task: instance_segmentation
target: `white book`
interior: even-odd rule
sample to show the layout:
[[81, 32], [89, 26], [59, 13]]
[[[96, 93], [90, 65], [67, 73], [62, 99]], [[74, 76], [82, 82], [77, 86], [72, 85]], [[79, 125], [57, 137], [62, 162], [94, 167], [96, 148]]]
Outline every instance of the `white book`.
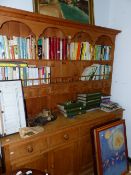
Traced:
[[50, 59], [49, 56], [49, 38], [45, 38], [44, 41], [44, 47], [45, 59], [49, 60]]
[[62, 39], [60, 39], [60, 60], [62, 60]]
[[7, 36], [3, 36], [4, 42], [5, 55], [5, 59], [10, 59], [9, 45], [9, 40], [8, 42]]

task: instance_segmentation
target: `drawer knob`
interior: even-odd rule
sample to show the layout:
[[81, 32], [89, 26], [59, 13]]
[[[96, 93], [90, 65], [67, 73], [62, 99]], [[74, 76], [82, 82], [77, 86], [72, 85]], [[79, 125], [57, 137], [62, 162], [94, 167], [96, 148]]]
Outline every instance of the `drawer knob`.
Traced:
[[28, 146], [27, 149], [28, 152], [31, 153], [33, 152], [33, 147], [32, 146]]
[[69, 139], [69, 135], [68, 134], [64, 134], [64, 139], [67, 140]]

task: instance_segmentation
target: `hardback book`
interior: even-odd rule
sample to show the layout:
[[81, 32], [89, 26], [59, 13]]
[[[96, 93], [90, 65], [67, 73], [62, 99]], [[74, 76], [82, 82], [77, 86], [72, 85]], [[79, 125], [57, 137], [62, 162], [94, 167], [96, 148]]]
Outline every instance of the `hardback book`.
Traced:
[[49, 37], [49, 59], [54, 60], [55, 58], [55, 51], [54, 46], [55, 48], [55, 41], [54, 43], [55, 39], [54, 37]]
[[60, 104], [57, 105], [60, 110], [72, 109], [73, 108], [83, 107], [83, 103], [81, 102], [77, 102], [79, 101], [73, 102], [70, 101]]
[[42, 38], [39, 38], [38, 41], [38, 58], [41, 59], [42, 59]]
[[90, 97], [86, 96], [88, 97], [79, 96], [78, 94], [77, 99], [80, 100], [87, 101], [94, 100], [101, 99], [101, 95], [99, 96], [88, 96]]
[[66, 60], [67, 58], [67, 40], [68, 39], [64, 38], [62, 40], [62, 60]]
[[70, 112], [59, 111], [66, 117], [67, 117], [71, 118], [76, 116], [82, 114], [86, 113], [86, 110], [80, 110], [76, 111]]
[[56, 59], [59, 60], [60, 60], [60, 38], [57, 37], [56, 40]]
[[93, 93], [81, 93], [76, 96], [80, 97], [91, 98], [92, 97], [93, 98], [97, 97], [101, 97], [102, 93], [100, 92], [95, 92]]
[[81, 102], [85, 105], [83, 106], [87, 105], [85, 106], [95, 104], [99, 103], [100, 105], [101, 100], [99, 99], [87, 101], [85, 101], [78, 99], [78, 102]]
[[60, 110], [66, 113], [71, 113], [83, 110], [87, 109], [83, 106], [81, 107], [74, 107], [66, 109], [64, 108], [60, 108], [58, 107]]

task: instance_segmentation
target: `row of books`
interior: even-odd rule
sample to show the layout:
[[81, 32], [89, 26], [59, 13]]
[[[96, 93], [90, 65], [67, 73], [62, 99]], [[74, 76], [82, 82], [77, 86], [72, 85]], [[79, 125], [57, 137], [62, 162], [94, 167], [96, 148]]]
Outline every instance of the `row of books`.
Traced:
[[50, 67], [46, 66], [38, 68], [34, 66], [29, 67], [27, 64], [21, 63], [0, 63], [0, 80], [14, 80], [19, 79], [23, 80], [23, 85], [25, 86], [29, 86], [43, 84], [49, 84], [50, 82]]
[[66, 38], [62, 38], [61, 40], [61, 38], [53, 37], [41, 37], [43, 38], [39, 38], [38, 43], [38, 55], [39, 59], [55, 60], [66, 60], [68, 56], [67, 57], [68, 49], [68, 45], [67, 40]]
[[67, 58], [71, 60], [91, 60], [93, 57], [94, 55], [94, 60], [109, 60], [110, 58], [111, 46], [96, 45], [94, 49], [93, 50], [93, 46], [88, 42], [71, 42], [69, 45], [66, 38], [60, 39], [61, 38], [51, 37], [47, 37], [45, 38], [43, 37], [38, 40], [38, 53], [39, 59], [43, 59], [58, 60], [66, 60]]
[[89, 110], [93, 110], [100, 109], [106, 112], [110, 112], [118, 109], [121, 108], [118, 103], [117, 103], [110, 101], [110, 96], [104, 95], [100, 92], [93, 92], [91, 93], [86, 93], [78, 94], [77, 96], [77, 100], [75, 101], [67, 101], [63, 103], [57, 105], [58, 108], [61, 113], [66, 117], [67, 117], [71, 118], [76, 116], [80, 114], [83, 114], [89, 111]]
[[111, 70], [111, 66], [109, 65], [96, 64], [92, 64], [91, 66], [85, 68], [81, 76], [81, 80], [83, 81], [90, 80], [98, 80], [105, 79], [109, 79]]
[[88, 42], [71, 42], [70, 45], [70, 52], [69, 56], [70, 54], [70, 59], [73, 60], [90, 60], [92, 59], [93, 49], [92, 45]]
[[[39, 59], [56, 60], [66, 60], [67, 58], [71, 60], [91, 60], [94, 54], [94, 60], [109, 60], [110, 56], [111, 46], [95, 45], [95, 47], [93, 50], [93, 46], [88, 42], [72, 42], [68, 44], [67, 38], [49, 37], [43, 37], [38, 39], [37, 48], [38, 46], [38, 55]], [[10, 38], [4, 35], [0, 35], [0, 59], [13, 59], [11, 60], [20, 59], [35, 59], [36, 53], [36, 43], [35, 39], [31, 34], [27, 37], [20, 37], [14, 36]]]
[[94, 54], [94, 60], [108, 60], [112, 59], [110, 58], [111, 54], [110, 55], [111, 51], [111, 46], [97, 45], [95, 45]]
[[87, 112], [87, 110], [94, 108], [96, 109], [96, 108], [100, 107], [101, 97], [101, 93], [99, 92], [95, 92], [97, 93], [92, 93], [78, 94], [77, 99], [78, 100], [71, 102], [73, 101], [67, 101], [63, 103], [57, 105], [58, 108], [62, 114], [66, 117], [67, 117], [71, 118], [76, 116], [80, 114], [83, 114]]
[[35, 51], [36, 53], [35, 46], [35, 40], [31, 35], [25, 38], [26, 37], [19, 37], [13, 36], [13, 37], [8, 39], [7, 36], [1, 35], [0, 36], [0, 59], [13, 59], [11, 60], [20, 59], [35, 59]]

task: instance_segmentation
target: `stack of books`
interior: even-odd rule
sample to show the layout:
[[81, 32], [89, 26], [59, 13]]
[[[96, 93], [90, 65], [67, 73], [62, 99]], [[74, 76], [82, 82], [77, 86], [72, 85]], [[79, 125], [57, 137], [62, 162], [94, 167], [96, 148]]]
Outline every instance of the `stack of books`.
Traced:
[[67, 117], [71, 118], [77, 115], [81, 114], [86, 113], [86, 110], [84, 105], [83, 107], [83, 103], [77, 101], [75, 102], [70, 101], [60, 104], [57, 105], [61, 113], [64, 114], [65, 117]]
[[77, 97], [78, 102], [82, 102], [84, 107], [87, 109], [85, 110], [88, 110], [100, 107], [101, 99], [101, 94], [102, 96], [101, 92], [96, 92], [94, 93], [90, 93], [78, 94]]
[[110, 101], [110, 97], [112, 96], [108, 95], [102, 95], [101, 98], [101, 103], [108, 103]]
[[106, 102], [101, 103], [100, 107], [101, 109], [102, 110], [106, 112], [111, 112], [116, 110], [122, 107], [118, 104], [118, 103], [110, 101]]

